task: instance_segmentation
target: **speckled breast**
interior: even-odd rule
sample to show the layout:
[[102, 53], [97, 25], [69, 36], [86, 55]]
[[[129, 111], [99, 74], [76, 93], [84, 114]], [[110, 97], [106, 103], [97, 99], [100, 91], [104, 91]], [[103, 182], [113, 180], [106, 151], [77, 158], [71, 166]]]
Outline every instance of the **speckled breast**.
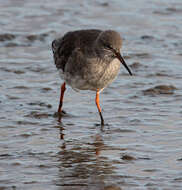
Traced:
[[99, 89], [102, 89], [109, 85], [109, 84], [113, 82], [113, 80], [117, 77], [120, 67], [120, 61], [117, 59], [115, 59], [106, 67], [105, 71], [100, 79], [98, 80], [97, 85]]
[[79, 71], [77, 68], [76, 72], [72, 73], [68, 72], [64, 72], [64, 74], [60, 72], [60, 76], [74, 89], [85, 90], [91, 90], [95, 91], [99, 89], [101, 90], [102, 89], [109, 85], [116, 77], [119, 71], [120, 67], [120, 61], [117, 59], [115, 59], [110, 62], [111, 63], [99, 62], [95, 62], [90, 65], [91, 66], [87, 65], [86, 70], [82, 69], [86, 67], [79, 68], [81, 69]]

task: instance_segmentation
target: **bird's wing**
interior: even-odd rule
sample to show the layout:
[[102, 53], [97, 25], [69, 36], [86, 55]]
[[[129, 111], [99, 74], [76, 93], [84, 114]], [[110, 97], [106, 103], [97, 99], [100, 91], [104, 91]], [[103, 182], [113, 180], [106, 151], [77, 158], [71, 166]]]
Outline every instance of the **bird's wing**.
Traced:
[[83, 50], [80, 48], [75, 48], [68, 60], [66, 65], [65, 66], [65, 72], [66, 72], [70, 74], [74, 77], [78, 76], [82, 78], [82, 79], [86, 81], [86, 79], [88, 83], [93, 80], [97, 80], [97, 79], [101, 78], [105, 71], [106, 70], [102, 68], [106, 68], [107, 64], [106, 64], [100, 59], [94, 56], [92, 57], [85, 55]]
[[84, 49], [91, 46], [95, 40], [102, 31], [101, 30], [97, 30], [94, 29], [90, 30], [80, 30], [66, 33], [62, 38], [57, 39], [52, 42], [52, 48], [54, 55], [55, 64], [58, 69], [62, 69], [64, 72], [65, 66], [69, 58], [73, 53], [73, 52], [76, 48], [80, 48], [84, 53]]

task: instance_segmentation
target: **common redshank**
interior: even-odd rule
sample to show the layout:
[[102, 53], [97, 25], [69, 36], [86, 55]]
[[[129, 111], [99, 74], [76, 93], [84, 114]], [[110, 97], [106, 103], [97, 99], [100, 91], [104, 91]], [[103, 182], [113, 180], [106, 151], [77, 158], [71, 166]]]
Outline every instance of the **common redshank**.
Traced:
[[70, 85], [73, 89], [84, 90], [91, 90], [96, 92], [95, 102], [100, 116], [101, 121], [101, 125], [104, 125], [104, 120], [102, 115], [101, 108], [99, 102], [99, 93], [113, 81], [116, 77], [119, 71], [120, 67], [120, 63], [122, 63], [131, 76], [131, 72], [120, 53], [120, 51], [122, 44], [122, 40], [120, 35], [118, 32], [111, 30], [102, 31], [102, 30], [91, 29], [89, 30], [84, 30], [72, 31], [67, 33], [61, 38], [55, 39], [52, 43], [52, 47], [54, 58], [55, 64], [59, 72], [61, 78], [64, 81], [61, 87], [60, 104], [59, 102], [58, 113], [61, 118], [64, 93], [66, 89], [66, 84]]

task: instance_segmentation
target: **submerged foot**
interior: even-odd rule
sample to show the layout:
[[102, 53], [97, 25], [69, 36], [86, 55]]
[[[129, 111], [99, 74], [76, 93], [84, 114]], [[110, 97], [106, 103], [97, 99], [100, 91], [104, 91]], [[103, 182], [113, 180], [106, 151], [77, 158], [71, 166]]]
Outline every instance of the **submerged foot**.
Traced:
[[59, 118], [67, 114], [63, 109], [61, 112], [55, 112], [53, 116], [55, 117], [59, 117]]

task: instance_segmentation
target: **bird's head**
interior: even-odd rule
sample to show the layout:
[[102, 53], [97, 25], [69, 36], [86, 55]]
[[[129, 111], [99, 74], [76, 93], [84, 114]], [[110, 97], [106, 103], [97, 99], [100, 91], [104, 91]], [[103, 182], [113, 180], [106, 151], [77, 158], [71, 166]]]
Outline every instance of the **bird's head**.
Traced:
[[106, 55], [112, 56], [113, 58], [117, 58], [122, 63], [129, 73], [131, 76], [132, 74], [130, 70], [126, 64], [122, 56], [121, 55], [120, 50], [122, 46], [122, 40], [120, 34], [115, 31], [109, 30], [105, 30], [107, 31], [103, 31], [98, 37], [96, 41], [97, 47], [98, 48]]

